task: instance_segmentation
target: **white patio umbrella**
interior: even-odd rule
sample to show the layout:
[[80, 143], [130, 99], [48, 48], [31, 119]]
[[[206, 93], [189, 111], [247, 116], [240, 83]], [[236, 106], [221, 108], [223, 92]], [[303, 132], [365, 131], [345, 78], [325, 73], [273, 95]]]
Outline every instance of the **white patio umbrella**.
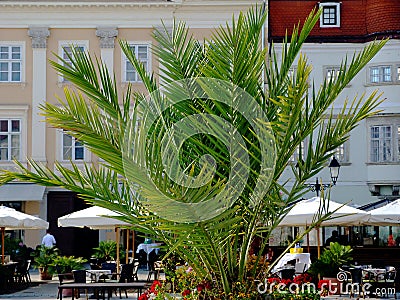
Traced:
[[50, 226], [48, 222], [40, 218], [24, 213], [15, 210], [15, 209], [7, 207], [2, 205], [0, 208], [0, 227], [2, 234], [2, 262], [4, 265], [4, 240], [5, 230], [30, 229], [46, 229]]
[[[321, 223], [321, 226], [331, 226], [346, 225], [344, 226], [358, 225], [362, 224], [369, 219], [369, 213], [358, 209], [329, 200], [325, 200], [325, 204], [320, 197], [313, 197], [313, 198], [302, 200], [295, 204], [288, 214], [284, 217], [279, 226], [309, 226], [316, 218], [316, 214], [321, 213], [323, 215], [329, 212], [333, 212], [330, 219]], [[320, 246], [319, 233], [317, 233], [317, 242], [318, 258], [320, 254]]]
[[69, 214], [58, 218], [58, 226], [61, 227], [81, 227], [79, 228], [87, 227], [91, 229], [116, 229], [117, 256], [117, 269], [119, 272], [119, 228], [122, 226], [130, 226], [130, 224], [119, 220], [112, 217], [121, 215], [118, 213], [102, 207], [96, 206], [91, 206], [91, 207], [78, 211]]
[[400, 199], [391, 202], [381, 207], [369, 211], [370, 216], [366, 224], [371, 225], [392, 226], [390, 225], [399, 226], [400, 224]]
[[325, 200], [326, 202], [325, 208], [321, 207], [323, 200], [319, 197], [313, 197], [313, 198], [302, 200], [295, 204], [288, 214], [284, 217], [279, 226], [306, 226], [312, 223], [316, 214], [320, 211], [324, 214], [335, 211], [332, 215], [332, 218], [323, 222], [321, 226], [349, 225], [359, 225], [368, 220], [369, 216], [369, 213], [356, 208], [329, 200]]
[[129, 226], [130, 224], [123, 221], [113, 218], [120, 215], [118, 213], [102, 207], [96, 206], [91, 206], [91, 207], [78, 211], [69, 214], [58, 218], [58, 226], [61, 227], [81, 227], [79, 228], [87, 227], [91, 229], [112, 229], [116, 227], [125, 226]]

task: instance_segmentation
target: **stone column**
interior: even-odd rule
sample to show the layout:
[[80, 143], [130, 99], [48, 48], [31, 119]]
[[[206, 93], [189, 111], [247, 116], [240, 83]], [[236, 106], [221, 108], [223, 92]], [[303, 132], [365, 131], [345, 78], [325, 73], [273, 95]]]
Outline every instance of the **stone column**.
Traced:
[[113, 74], [114, 62], [114, 56], [115, 38], [116, 38], [118, 34], [118, 30], [116, 28], [104, 27], [98, 27], [96, 31], [96, 36], [99, 37], [100, 41], [101, 54], [101, 58], [107, 67], [110, 74]]
[[44, 116], [40, 115], [39, 105], [46, 102], [46, 88], [47, 90], [46, 74], [47, 60], [46, 55], [47, 39], [50, 35], [50, 30], [46, 27], [32, 27], [28, 29], [28, 34], [32, 39], [33, 63], [32, 96], [32, 128], [31, 141], [32, 149], [31, 156], [34, 160], [39, 161], [46, 162], [46, 125]]

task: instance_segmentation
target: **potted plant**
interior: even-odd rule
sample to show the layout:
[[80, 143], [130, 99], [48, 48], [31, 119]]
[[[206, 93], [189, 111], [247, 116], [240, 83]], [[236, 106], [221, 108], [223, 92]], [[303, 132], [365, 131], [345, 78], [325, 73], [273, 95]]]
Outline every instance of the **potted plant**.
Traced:
[[321, 277], [325, 280], [329, 280], [331, 283], [332, 289], [335, 289], [335, 285], [338, 292], [339, 290], [339, 283], [337, 279], [337, 275], [340, 271], [340, 267], [349, 263], [353, 258], [351, 257], [353, 249], [349, 246], [342, 245], [337, 242], [331, 242], [329, 248], [325, 248], [321, 255], [319, 259], [312, 263], [308, 271], [310, 274]]
[[56, 256], [50, 266], [50, 272], [55, 273], [61, 274], [65, 274], [72, 273], [73, 270], [80, 270], [84, 269], [84, 265], [87, 261], [87, 260], [81, 257], [69, 256]]
[[[48, 271], [59, 276], [58, 277], [60, 284], [62, 284], [64, 280], [73, 280], [74, 278], [72, 271], [75, 270], [80, 270], [84, 269], [84, 263], [88, 261], [82, 257], [68, 256], [56, 256], [51, 264]], [[72, 289], [62, 289], [63, 296], [72, 296]]]
[[[93, 248], [94, 252], [93, 257], [97, 258], [100, 262], [112, 261], [116, 260], [117, 249], [117, 245], [115, 241], [111, 240], [107, 240], [109, 241], [100, 241], [98, 247]], [[124, 258], [125, 254], [123, 250], [121, 246], [120, 248], [120, 258], [121, 262]]]
[[54, 247], [47, 247], [43, 245], [39, 245], [33, 253], [34, 262], [33, 263], [33, 267], [39, 269], [40, 279], [43, 280], [51, 280], [53, 274], [49, 268], [51, 268], [53, 262], [56, 257], [58, 256], [59, 252], [58, 248]]

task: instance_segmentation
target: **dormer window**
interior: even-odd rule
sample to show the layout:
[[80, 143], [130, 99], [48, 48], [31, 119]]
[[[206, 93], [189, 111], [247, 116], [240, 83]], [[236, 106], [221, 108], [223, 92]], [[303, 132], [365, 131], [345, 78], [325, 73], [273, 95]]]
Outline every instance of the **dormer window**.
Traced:
[[319, 7], [322, 8], [322, 13], [320, 19], [320, 28], [340, 27], [340, 3], [336, 2], [322, 2], [324, 3], [319, 3]]

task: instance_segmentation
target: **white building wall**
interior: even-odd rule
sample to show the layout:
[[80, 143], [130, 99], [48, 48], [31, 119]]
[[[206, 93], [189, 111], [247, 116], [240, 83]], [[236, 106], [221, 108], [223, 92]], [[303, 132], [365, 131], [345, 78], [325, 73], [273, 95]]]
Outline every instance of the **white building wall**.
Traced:
[[[388, 163], [371, 164], [369, 160], [369, 119], [360, 123], [358, 127], [351, 133], [349, 145], [349, 163], [342, 165], [337, 185], [331, 189], [331, 199], [343, 203], [351, 201], [350, 205], [361, 206], [381, 199], [385, 196], [372, 196], [368, 184], [390, 185], [400, 185], [400, 164], [399, 160]], [[385, 114], [384, 118], [400, 115], [400, 81], [393, 77], [393, 83], [382, 85], [369, 84], [368, 66], [386, 64], [400, 66], [400, 40], [390, 40], [374, 58], [354, 79], [338, 98], [334, 106], [336, 111], [341, 108], [346, 97], [350, 100], [364, 94], [369, 95], [376, 89], [383, 93], [384, 102], [378, 108]], [[361, 51], [366, 44], [333, 44], [325, 43], [323, 44], [305, 44], [301, 52], [308, 57], [309, 62], [313, 67], [311, 77], [317, 87], [321, 84], [324, 77], [324, 67], [331, 66], [339, 66], [346, 54], [350, 60], [354, 52]], [[328, 183], [330, 179], [329, 171], [326, 167], [319, 176], [324, 183]], [[284, 173], [284, 179], [291, 178], [290, 169]], [[310, 197], [315, 196], [315, 192], [309, 191], [304, 197]], [[396, 75], [397, 70], [393, 70], [392, 77]], [[308, 183], [316, 183], [314, 179]], [[393, 140], [393, 144], [399, 141]]]

